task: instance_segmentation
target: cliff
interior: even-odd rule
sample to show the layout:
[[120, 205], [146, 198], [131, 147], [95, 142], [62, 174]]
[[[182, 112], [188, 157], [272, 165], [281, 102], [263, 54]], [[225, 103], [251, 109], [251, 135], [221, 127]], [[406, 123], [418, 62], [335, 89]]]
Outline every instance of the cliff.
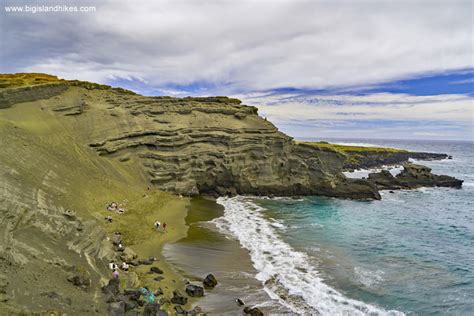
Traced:
[[341, 173], [344, 156], [332, 149], [318, 149], [302, 144], [295, 143], [292, 138], [282, 133], [272, 124], [259, 116], [255, 107], [244, 105], [238, 100], [224, 97], [190, 98], [146, 97], [106, 86], [74, 81], [68, 81], [51, 78], [47, 81], [29, 81], [27, 86], [3, 84], [4, 88], [0, 92], [0, 109], [19, 105], [23, 102], [32, 102], [37, 104], [45, 114], [53, 116], [81, 132], [80, 142], [91, 147], [103, 158], [121, 162], [125, 165], [135, 162], [141, 166], [141, 171], [150, 184], [162, 190], [185, 195], [209, 194], [220, 195], [227, 194], [322, 195], [355, 198], [379, 198], [379, 194], [369, 182], [347, 179]]
[[405, 150], [391, 148], [377, 147], [352, 146], [335, 144], [331, 144], [327, 142], [322, 141], [320, 142], [301, 142], [319, 149], [326, 148], [331, 149], [339, 153], [344, 156], [344, 160], [343, 169], [346, 171], [351, 171], [359, 169], [363, 169], [376, 168], [384, 166], [399, 165], [406, 163], [411, 159], [424, 160], [435, 160], [448, 159], [453, 158], [446, 154], [440, 153], [412, 152]]

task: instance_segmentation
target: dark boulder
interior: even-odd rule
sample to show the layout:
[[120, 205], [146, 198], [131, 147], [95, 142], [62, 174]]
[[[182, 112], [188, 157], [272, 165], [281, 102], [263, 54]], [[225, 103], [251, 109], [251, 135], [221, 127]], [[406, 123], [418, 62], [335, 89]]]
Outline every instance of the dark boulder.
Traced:
[[119, 279], [113, 278], [111, 279], [110, 279], [107, 285], [102, 287], [102, 292], [105, 294], [109, 294], [117, 295], [120, 291], [120, 283]]
[[414, 189], [421, 187], [446, 187], [461, 188], [463, 181], [450, 176], [432, 174], [430, 168], [425, 166], [409, 163], [403, 165], [404, 170], [395, 177], [388, 171], [384, 170], [378, 173], [370, 173], [367, 181], [374, 185], [380, 190]]
[[164, 312], [160, 309], [160, 305], [155, 303], [151, 304], [147, 304], [144, 308], [143, 312], [143, 316], [152, 316], [161, 315], [160, 312]]
[[431, 173], [431, 168], [424, 166], [410, 163], [404, 164], [404, 170], [396, 177], [405, 188], [430, 187], [446, 187], [461, 188], [463, 181], [450, 176], [442, 175], [436, 175]]
[[181, 294], [179, 290], [175, 290], [174, 292], [173, 290], [173, 297], [171, 298], [171, 302], [175, 304], [184, 305], [186, 304], [188, 299], [184, 296]]
[[138, 264], [143, 265], [152, 265], [156, 260], [157, 259], [153, 257], [149, 257], [151, 258], [143, 259], [138, 260]]
[[155, 267], [151, 267], [150, 269], [150, 273], [151, 272], [159, 274], [163, 274], [163, 270], [159, 269], [161, 268]]
[[186, 293], [191, 297], [200, 297], [204, 296], [204, 288], [200, 286], [189, 284], [186, 287]]
[[254, 307], [253, 308], [249, 307], [245, 307], [244, 309], [244, 313], [249, 315], [252, 316], [264, 316], [263, 312], [258, 308]]
[[213, 274], [208, 274], [203, 280], [203, 285], [207, 288], [213, 288], [218, 284], [217, 280], [214, 276]]
[[138, 301], [140, 298], [141, 294], [140, 290], [136, 289], [125, 289], [124, 291], [124, 295], [126, 295], [130, 299], [136, 301]]
[[243, 306], [246, 304], [239, 298], [236, 299], [236, 304], [241, 307], [242, 306]]
[[392, 175], [388, 170], [383, 170], [380, 172], [374, 173], [370, 173], [368, 176], [368, 181], [373, 184], [380, 190], [393, 190], [402, 189], [403, 187], [399, 180]]
[[83, 288], [86, 288], [90, 286], [91, 285], [91, 281], [90, 278], [83, 274], [78, 274], [69, 277], [68, 280], [70, 282], [75, 286]]

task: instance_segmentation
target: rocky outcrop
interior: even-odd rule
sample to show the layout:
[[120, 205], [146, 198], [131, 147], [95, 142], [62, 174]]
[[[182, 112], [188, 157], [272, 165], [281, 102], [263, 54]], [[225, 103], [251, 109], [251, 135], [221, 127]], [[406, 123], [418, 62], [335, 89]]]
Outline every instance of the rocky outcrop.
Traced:
[[9, 107], [16, 103], [29, 102], [42, 99], [47, 99], [60, 94], [68, 89], [68, 85], [63, 83], [53, 83], [51, 84], [45, 84], [34, 86], [21, 87], [8, 89], [4, 89], [0, 90], [0, 109]]
[[187, 294], [191, 297], [200, 297], [204, 296], [204, 291], [203, 287], [191, 284], [188, 284], [185, 289]]
[[89, 90], [108, 90], [112, 92], [127, 94], [136, 94], [131, 91], [120, 88], [112, 88], [111, 86], [88, 82], [75, 80], [63, 80], [55, 76], [44, 74], [35, 74], [22, 73], [18, 74], [0, 74], [0, 109], [9, 107], [18, 103], [28, 102], [46, 99], [59, 95], [65, 91], [70, 87], [80, 87]]
[[409, 163], [403, 165], [404, 170], [395, 177], [388, 171], [385, 170], [378, 173], [370, 173], [367, 180], [372, 183], [380, 190], [412, 189], [422, 187], [446, 187], [461, 188], [463, 181], [446, 175], [436, 175], [431, 173], [431, 169], [425, 166]]
[[380, 198], [375, 189], [367, 182], [346, 179], [341, 174], [344, 157], [334, 150], [317, 150], [313, 147], [295, 143], [292, 138], [278, 131], [274, 125], [258, 116], [256, 108], [240, 104], [239, 100], [222, 97], [194, 98], [164, 98], [126, 97], [122, 96], [120, 102], [115, 100], [114, 105], [123, 107], [138, 120], [146, 120], [147, 128], [135, 129], [128, 128], [119, 134], [112, 137], [100, 137], [89, 145], [101, 156], [120, 159], [127, 157], [124, 161], [135, 158], [140, 160], [151, 184], [164, 190], [186, 195], [208, 194], [215, 195], [252, 194], [257, 195], [323, 195], [354, 198]]
[[384, 166], [399, 165], [408, 162], [410, 158], [420, 160], [440, 160], [449, 158], [448, 154], [436, 153], [416, 152], [412, 152], [401, 150], [393, 151], [395, 150], [378, 151], [370, 150], [368, 151], [359, 151], [355, 152], [347, 151], [347, 158], [344, 164], [344, 170], [353, 171], [351, 170], [376, 168]]
[[212, 274], [208, 274], [203, 280], [203, 285], [207, 288], [214, 288], [218, 283], [218, 282], [214, 275]]

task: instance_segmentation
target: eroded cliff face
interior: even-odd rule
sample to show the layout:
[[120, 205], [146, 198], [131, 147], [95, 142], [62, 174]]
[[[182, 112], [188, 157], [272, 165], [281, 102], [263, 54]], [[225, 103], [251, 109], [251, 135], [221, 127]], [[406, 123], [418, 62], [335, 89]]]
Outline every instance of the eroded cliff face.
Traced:
[[[111, 103], [115, 109], [120, 109], [124, 115], [133, 116], [138, 125], [128, 126], [112, 137], [99, 137], [92, 145], [100, 155], [122, 160], [139, 159], [147, 173], [150, 182], [161, 189], [187, 195], [193, 195], [207, 193], [223, 195], [228, 194], [268, 194], [291, 195], [314, 194], [337, 196], [346, 193], [348, 197], [352, 197], [352, 190], [341, 191], [339, 184], [346, 181], [340, 174], [343, 158], [334, 151], [317, 151], [310, 147], [298, 145], [288, 136], [278, 131], [274, 125], [258, 116], [256, 107], [241, 105], [239, 100], [224, 97], [202, 98], [147, 98], [139, 96], [115, 96], [103, 100]], [[369, 185], [358, 193], [361, 197], [370, 198], [377, 197]]]
[[[77, 82], [59, 81], [38, 84], [26, 87], [4, 88], [0, 94], [0, 107], [9, 107], [25, 101], [39, 102], [43, 111], [58, 116], [68, 124], [90, 128], [83, 138], [101, 157], [120, 161], [124, 164], [134, 161], [140, 164], [144, 175], [151, 184], [163, 190], [185, 195], [209, 194], [306, 195], [311, 194], [355, 198], [380, 198], [376, 190], [369, 182], [346, 179], [341, 173], [344, 158], [337, 152], [330, 149], [318, 149], [294, 142], [292, 138], [282, 133], [270, 122], [258, 116], [256, 107], [242, 105], [239, 100], [223, 97], [193, 98], [147, 97], [133, 94], [124, 90], [108, 89], [104, 86]], [[39, 101], [31, 100], [35, 96]]]

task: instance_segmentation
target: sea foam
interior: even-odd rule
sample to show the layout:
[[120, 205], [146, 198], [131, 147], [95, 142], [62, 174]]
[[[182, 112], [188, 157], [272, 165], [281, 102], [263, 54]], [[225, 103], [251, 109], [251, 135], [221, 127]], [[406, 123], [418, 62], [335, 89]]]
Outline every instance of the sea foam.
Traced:
[[400, 311], [387, 311], [372, 305], [346, 297], [335, 289], [324, 283], [319, 273], [310, 262], [307, 254], [297, 251], [279, 237], [271, 222], [264, 217], [263, 208], [252, 202], [251, 198], [238, 196], [231, 198], [218, 198], [217, 202], [225, 207], [224, 215], [213, 220], [217, 227], [223, 232], [239, 240], [240, 244], [249, 251], [254, 266], [258, 272], [256, 278], [260, 281], [271, 298], [286, 306], [296, 313], [304, 315], [316, 314], [329, 315], [405, 315]]

